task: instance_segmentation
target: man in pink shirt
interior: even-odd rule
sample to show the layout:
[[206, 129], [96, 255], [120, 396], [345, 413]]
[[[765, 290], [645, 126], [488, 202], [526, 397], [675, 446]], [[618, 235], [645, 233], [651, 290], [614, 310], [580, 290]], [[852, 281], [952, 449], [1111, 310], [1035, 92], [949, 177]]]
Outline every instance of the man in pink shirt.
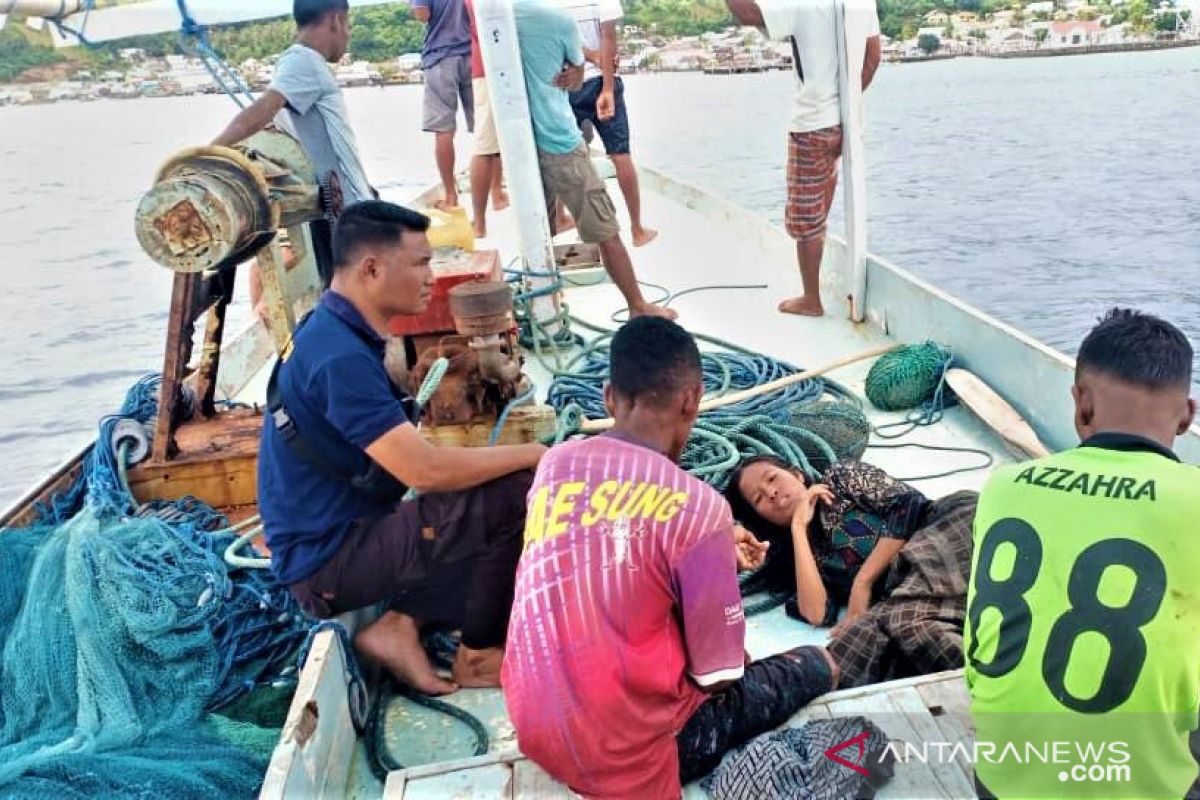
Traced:
[[744, 616], [737, 582], [732, 512], [721, 495], [676, 466], [696, 418], [702, 393], [700, 356], [693, 338], [674, 322], [644, 316], [627, 323], [612, 340], [607, 406], [617, 423], [608, 435], [557, 446], [543, 458], [531, 492], [502, 676], [506, 702], [522, 751], [551, 775], [587, 797], [678, 798], [682, 784], [710, 772], [729, 749], [779, 725], [809, 701], [836, 686], [833, 663], [822, 648], [804, 647], [746, 665]]

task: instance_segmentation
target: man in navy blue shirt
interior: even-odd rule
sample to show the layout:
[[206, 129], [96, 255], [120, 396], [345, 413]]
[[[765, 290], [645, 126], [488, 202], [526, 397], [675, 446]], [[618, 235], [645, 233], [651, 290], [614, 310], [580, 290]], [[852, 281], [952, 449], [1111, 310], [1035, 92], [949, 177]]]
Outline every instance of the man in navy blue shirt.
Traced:
[[[533, 444], [474, 449], [430, 446], [417, 431], [383, 365], [387, 322], [392, 316], [421, 313], [428, 303], [433, 281], [427, 217], [387, 202], [367, 201], [346, 208], [335, 229], [333, 282], [297, 333], [277, 372], [271, 415], [264, 426], [259, 461], [258, 498], [274, 572], [309, 612], [322, 618], [385, 601], [390, 611], [358, 634], [355, 643], [362, 654], [386, 667], [400, 680], [427, 694], [444, 694], [460, 686], [496, 686], [522, 542], [526, 494], [544, 446]], [[438, 678], [419, 642], [419, 625], [426, 622], [447, 623], [463, 629], [452, 682]], [[412, 502], [398, 502], [406, 486], [421, 492]]]

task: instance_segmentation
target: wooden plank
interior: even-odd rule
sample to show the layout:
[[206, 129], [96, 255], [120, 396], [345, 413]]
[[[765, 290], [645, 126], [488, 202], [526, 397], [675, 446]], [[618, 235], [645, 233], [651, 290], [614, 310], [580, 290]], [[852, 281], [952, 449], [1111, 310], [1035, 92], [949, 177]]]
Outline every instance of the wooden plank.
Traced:
[[[920, 740], [916, 732], [900, 710], [894, 706], [884, 690], [852, 698], [833, 701], [827, 705], [835, 717], [853, 716], [857, 715], [867, 717], [888, 735], [893, 741], [919, 744]], [[894, 777], [876, 795], [883, 800], [890, 798], [927, 798], [931, 800], [945, 798], [949, 800], [958, 796], [947, 792], [929, 765], [911, 761], [896, 764]]]
[[963, 680], [963, 669], [953, 670], [902, 679], [835, 691], [817, 698], [816, 703], [830, 703], [838, 701], [854, 699], [869, 695], [879, 694], [888, 690], [910, 686], [915, 687], [927, 684], [946, 681]]
[[243, 409], [236, 409], [209, 420], [198, 419], [185, 424], [176, 431], [177, 454], [165, 463], [152, 459], [129, 470], [129, 483], [135, 497], [142, 502], [155, 499], [172, 500], [190, 494], [215, 507], [254, 505], [257, 501], [257, 454], [263, 418], [260, 412]]
[[1039, 458], [1049, 455], [1049, 451], [1026, 420], [1001, 396], [981, 379], [965, 369], [953, 368], [946, 372], [946, 380], [958, 398], [971, 412], [1000, 437], [1011, 452], [1019, 458]]
[[550, 776], [535, 763], [528, 760], [521, 760], [513, 764], [514, 781], [513, 800], [557, 800], [561, 798], [571, 798], [575, 796], [567, 787]]
[[191, 495], [214, 507], [251, 505], [257, 502], [257, 457], [242, 457], [178, 464], [169, 462], [164, 465], [148, 464], [140, 465], [130, 472], [130, 488], [139, 503], [154, 500], [175, 500], [186, 495]]
[[421, 765], [404, 769], [403, 772], [409, 780], [445, 774], [462, 770], [494, 765], [499, 764], [510, 764], [526, 758], [517, 750], [506, 750], [486, 754], [479, 756], [444, 761]]
[[[510, 413], [496, 444], [517, 444], [539, 441], [552, 435], [556, 432], [557, 420], [554, 408], [544, 405], [517, 406]], [[487, 446], [494, 427], [494, 420], [461, 425], [444, 425], [433, 427], [422, 425], [420, 429], [427, 440], [438, 446], [454, 446], [477, 447]]]
[[381, 800], [403, 800], [407, 787], [407, 779], [404, 771], [395, 771], [388, 774]]
[[407, 778], [404, 800], [510, 800], [513, 795], [513, 770], [510, 764], [496, 764], [446, 774], [415, 779]]
[[356, 736], [351, 723], [347, 698], [344, 658], [337, 635], [331, 631], [323, 631], [316, 636], [300, 677], [280, 740], [274, 752], [259, 796], [261, 800], [281, 800], [294, 797], [339, 799], [344, 797]]
[[[916, 689], [945, 740], [969, 744], [974, 741], [974, 729], [970, 714], [969, 701], [965, 682], [960, 681], [944, 681], [922, 685]], [[968, 777], [973, 780], [972, 770], [968, 766], [962, 765]]]
[[58, 467], [44, 480], [12, 503], [0, 516], [0, 529], [11, 527], [21, 527], [30, 525], [36, 520], [36, 503], [47, 502], [56, 494], [71, 486], [82, 472], [82, 463], [86, 451], [82, 451]]
[[[887, 692], [889, 700], [905, 717], [918, 737], [914, 745], [930, 742], [947, 742], [951, 745], [968, 743], [960, 739], [947, 738], [914, 687], [906, 687]], [[974, 791], [973, 779], [969, 764], [964, 760], [939, 757], [939, 750], [931, 750], [929, 766], [940, 783], [950, 797], [971, 797]]]

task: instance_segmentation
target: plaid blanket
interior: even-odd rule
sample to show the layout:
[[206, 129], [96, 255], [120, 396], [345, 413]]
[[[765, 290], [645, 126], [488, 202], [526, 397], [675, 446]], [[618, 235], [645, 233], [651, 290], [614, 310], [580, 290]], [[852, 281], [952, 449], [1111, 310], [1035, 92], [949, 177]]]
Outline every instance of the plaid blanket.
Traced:
[[885, 579], [885, 597], [834, 637], [827, 648], [841, 669], [840, 688], [861, 686], [888, 680], [957, 668], [963, 666], [963, 631], [972, 549], [972, 524], [978, 495], [974, 492], [958, 492], [934, 502], [925, 514], [923, 525], [899, 552]]

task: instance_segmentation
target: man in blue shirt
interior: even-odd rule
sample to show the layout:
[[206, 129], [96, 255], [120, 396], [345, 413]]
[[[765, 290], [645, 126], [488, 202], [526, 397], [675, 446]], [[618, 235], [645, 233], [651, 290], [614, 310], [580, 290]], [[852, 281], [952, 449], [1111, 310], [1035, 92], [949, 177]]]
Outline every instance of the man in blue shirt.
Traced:
[[514, 11], [525, 81], [546, 202], [553, 233], [557, 200], [561, 200], [574, 217], [581, 241], [599, 245], [602, 260], [611, 278], [626, 300], [631, 316], [652, 315], [675, 319], [675, 312], [647, 302], [640, 292], [629, 253], [621, 239], [615, 208], [592, 162], [570, 103], [568, 91], [580, 89], [583, 81], [585, 59], [581, 39], [575, 20], [567, 12], [545, 0], [515, 0]]
[[455, 158], [454, 140], [458, 105], [460, 97], [469, 132], [474, 130], [474, 104], [471, 71], [471, 23], [463, 0], [410, 0], [416, 20], [428, 24], [422, 52], [422, 67], [424, 75], [424, 131], [435, 133], [435, 156], [444, 192], [443, 209], [458, 206], [459, 202], [454, 174]]
[[[391, 384], [383, 364], [387, 323], [392, 316], [421, 313], [428, 303], [433, 281], [427, 217], [392, 204], [371, 200], [346, 208], [335, 229], [332, 285], [297, 332], [272, 382], [271, 415], [264, 426], [259, 459], [258, 500], [274, 572], [311, 614], [324, 618], [384, 601], [391, 610], [358, 634], [355, 644], [363, 655], [387, 667], [398, 679], [425, 693], [442, 694], [461, 686], [497, 686], [525, 517], [525, 496], [544, 447], [534, 444], [474, 449], [430, 446], [409, 419], [401, 393]], [[436, 676], [420, 644], [417, 630], [422, 622], [446, 623], [462, 628], [462, 644], [454, 666], [454, 684]], [[407, 486], [422, 493], [412, 502], [398, 502]]]

